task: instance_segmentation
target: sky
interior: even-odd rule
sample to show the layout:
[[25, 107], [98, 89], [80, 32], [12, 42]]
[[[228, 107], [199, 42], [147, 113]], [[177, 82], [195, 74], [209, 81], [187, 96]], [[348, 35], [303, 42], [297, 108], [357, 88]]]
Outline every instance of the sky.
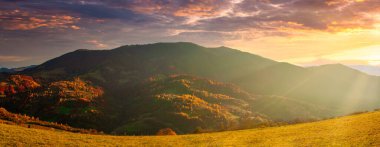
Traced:
[[110, 49], [124, 45], [135, 44], [143, 44], [159, 42], [191, 42], [210, 47], [226, 46], [259, 55], [276, 60], [305, 66], [336, 63], [352, 65], [367, 65], [380, 66], [380, 0], [374, 0], [47, 0], [0, 0], [0, 67], [17, 67], [43, 63], [45, 61], [77, 49]]

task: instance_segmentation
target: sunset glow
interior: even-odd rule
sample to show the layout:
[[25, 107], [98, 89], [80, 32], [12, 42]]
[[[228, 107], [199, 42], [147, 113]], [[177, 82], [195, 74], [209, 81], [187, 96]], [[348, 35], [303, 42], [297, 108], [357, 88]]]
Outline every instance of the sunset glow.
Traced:
[[0, 0], [0, 146], [219, 146], [280, 146], [380, 146], [380, 0]]
[[375, 65], [379, 64], [378, 52], [380, 33], [380, 2], [376, 0], [297, 0], [293, 1], [283, 0], [205, 0], [180, 1], [164, 0], [112, 1], [81, 1], [77, 0], [44, 2], [36, 0], [26, 1], [16, 1], [0, 0], [0, 66], [15, 67], [41, 63], [51, 58], [79, 48], [98, 49], [109, 49], [128, 44], [139, 44], [159, 42], [175, 42], [179, 41], [192, 42], [210, 47], [227, 46], [260, 55], [272, 59], [300, 65], [316, 65], [334, 63]]

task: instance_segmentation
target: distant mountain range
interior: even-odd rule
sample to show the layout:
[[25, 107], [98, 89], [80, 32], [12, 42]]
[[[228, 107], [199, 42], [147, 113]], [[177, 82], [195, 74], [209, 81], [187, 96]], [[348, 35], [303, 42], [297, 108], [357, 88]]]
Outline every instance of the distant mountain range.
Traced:
[[0, 73], [11, 73], [18, 72], [22, 71], [26, 69], [35, 67], [37, 65], [30, 65], [30, 66], [15, 68], [10, 68], [0, 67]]
[[371, 75], [380, 76], [380, 66], [376, 66], [364, 65], [350, 65], [349, 67], [356, 69]]
[[13, 70], [11, 69], [6, 68], [2, 67], [0, 67], [0, 73], [6, 72], [5, 73], [13, 72]]
[[[225, 47], [207, 48], [192, 43], [181, 42], [177, 43], [159, 43], [143, 45], [129, 45], [110, 50], [78, 50], [53, 59], [35, 67], [12, 73], [31, 76], [28, 80], [22, 78], [17, 80], [10, 78], [9, 74], [4, 74], [0, 77], [3, 81], [3, 99], [0, 105], [16, 113], [20, 112], [39, 117], [45, 120], [51, 120], [69, 124], [76, 127], [93, 128], [109, 133], [124, 134], [153, 134], [161, 128], [171, 128], [180, 134], [203, 130], [211, 131], [252, 127], [280, 122], [305, 121], [339, 116], [355, 112], [375, 109], [380, 107], [380, 77], [368, 75], [343, 65], [337, 64], [305, 68], [286, 63], [278, 62], [256, 55]], [[31, 88], [19, 83], [24, 83], [31, 80], [41, 86]], [[99, 87], [103, 92], [96, 91]]]

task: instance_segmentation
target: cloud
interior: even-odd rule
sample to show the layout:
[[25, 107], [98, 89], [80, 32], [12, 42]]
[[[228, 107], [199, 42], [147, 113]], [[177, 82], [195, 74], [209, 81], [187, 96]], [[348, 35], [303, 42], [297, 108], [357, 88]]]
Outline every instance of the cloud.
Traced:
[[[171, 24], [167, 27], [179, 27], [175, 29], [197, 30], [201, 29], [207, 31], [239, 31], [254, 28], [255, 31], [262, 31], [272, 35], [281, 34], [285, 34], [284, 29], [278, 30], [278, 27], [303, 30], [307, 29], [334, 32], [339, 32], [351, 29], [370, 29], [378, 22], [371, 14], [379, 12], [380, 3], [375, 0], [312, 0], [245, 0], [238, 2], [223, 0], [139, 0], [131, 1], [115, 0], [105, 1], [95, 0], [91, 1], [83, 0], [75, 0], [42, 2], [37, 0], [12, 2], [2, 0], [2, 2], [12, 3], [16, 3], [23, 8], [43, 13], [47, 15], [58, 14], [61, 16], [67, 15], [73, 17], [87, 19], [95, 19], [107, 21], [112, 21], [119, 20], [130, 24], [151, 26], [151, 24]], [[27, 18], [18, 26], [7, 28], [14, 29], [32, 29], [42, 27], [64, 27], [65, 25], [52, 24], [37, 22], [40, 20], [49, 22], [50, 18], [41, 17], [33, 20]], [[74, 22], [67, 21], [62, 23], [70, 23], [67, 28], [77, 29], [81, 28]], [[296, 28], [288, 24], [300, 24]], [[65, 21], [60, 19], [52, 21]], [[279, 33], [272, 33], [277, 30]], [[24, 13], [32, 13], [28, 11]]]
[[[266, 31], [281, 26], [285, 26], [290, 23], [299, 24], [308, 29], [320, 30], [334, 32], [344, 31], [348, 29], [371, 29], [377, 21], [371, 14], [380, 12], [380, 3], [375, 0], [275, 0], [245, 0], [238, 2], [223, 0], [137, 0], [133, 1], [115, 0], [104, 1], [96, 0], [73, 0], [61, 1], [57, 0], [44, 2], [38, 0], [10, 2], [2, 0], [0, 2], [10, 4], [15, 3], [22, 8], [41, 11], [46, 14], [56, 14], [74, 16], [91, 19], [90, 18], [106, 20], [119, 20], [136, 25], [142, 25], [162, 23], [169, 23], [174, 24], [184, 29], [203, 29], [208, 31], [219, 30], [233, 31], [254, 28], [257, 30]], [[33, 23], [30, 25], [23, 24], [20, 28], [34, 28], [44, 26], [47, 24]], [[189, 20], [193, 23], [186, 24]], [[47, 17], [41, 20], [47, 21]]]
[[102, 4], [109, 7], [116, 8], [128, 9], [138, 13], [153, 14], [157, 14], [169, 16], [177, 16], [181, 17], [196, 16], [213, 16], [218, 15], [231, 3], [227, 0], [138, 0], [132, 1], [114, 0], [112, 1], [100, 1], [94, 4], [98, 5]]
[[85, 42], [93, 45], [94, 45], [98, 48], [103, 48], [107, 47], [107, 45], [100, 42], [101, 41], [95, 40], [89, 40]]
[[16, 9], [14, 10], [0, 10], [0, 26], [2, 29], [9, 30], [30, 30], [40, 28], [53, 28], [51, 29], [64, 28], [79, 29], [79, 27], [74, 25], [74, 24], [80, 20], [80, 18], [67, 15], [49, 15], [32, 12], [24, 11]]
[[14, 56], [1, 56], [0, 54], [0, 61], [3, 62], [7, 61], [8, 62], [15, 62], [24, 61], [30, 59], [28, 57]]
[[224, 45], [242, 49], [280, 60], [287, 60], [304, 56], [317, 56], [335, 53], [342, 50], [364, 47], [365, 45], [357, 45], [358, 40], [365, 40], [375, 44], [380, 33], [375, 31], [380, 25], [380, 4], [378, 0], [106, 0], [51, 0], [47, 1], [37, 0], [0, 0], [0, 55], [16, 55], [23, 56], [28, 53], [32, 56], [46, 55], [38, 59], [39, 62], [79, 48], [112, 48], [127, 44], [139, 44], [166, 41], [189, 41], [209, 46], [219, 46]]
[[256, 23], [268, 21], [270, 22], [277, 21], [292, 22], [300, 24], [310, 29], [329, 31], [340, 31], [345, 29], [343, 28], [372, 28], [377, 18], [372, 17], [374, 12], [378, 12], [380, 4], [378, 1], [374, 0], [361, 1], [347, 0], [295, 0], [291, 1], [287, 0], [246, 0], [237, 5], [236, 12], [246, 13], [250, 16], [244, 18], [244, 20]]
[[313, 58], [315, 59], [311, 59], [303, 61], [298, 61], [297, 64], [301, 66], [315, 66], [329, 64], [334, 64], [338, 63], [348, 65], [365, 65], [369, 64], [368, 61], [364, 60], [336, 60], [325, 58]]

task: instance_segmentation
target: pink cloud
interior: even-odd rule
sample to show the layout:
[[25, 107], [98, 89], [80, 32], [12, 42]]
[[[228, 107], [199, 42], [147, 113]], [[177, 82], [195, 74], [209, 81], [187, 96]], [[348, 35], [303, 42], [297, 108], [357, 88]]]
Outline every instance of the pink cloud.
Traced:
[[79, 17], [75, 17], [67, 15], [50, 15], [24, 11], [19, 10], [15, 9], [17, 10], [0, 11], [0, 19], [3, 21], [0, 21], [0, 27], [6, 30], [30, 30], [40, 28], [61, 28], [65, 29], [67, 28], [76, 30], [81, 28], [77, 26], [74, 24], [77, 23], [80, 19]]

